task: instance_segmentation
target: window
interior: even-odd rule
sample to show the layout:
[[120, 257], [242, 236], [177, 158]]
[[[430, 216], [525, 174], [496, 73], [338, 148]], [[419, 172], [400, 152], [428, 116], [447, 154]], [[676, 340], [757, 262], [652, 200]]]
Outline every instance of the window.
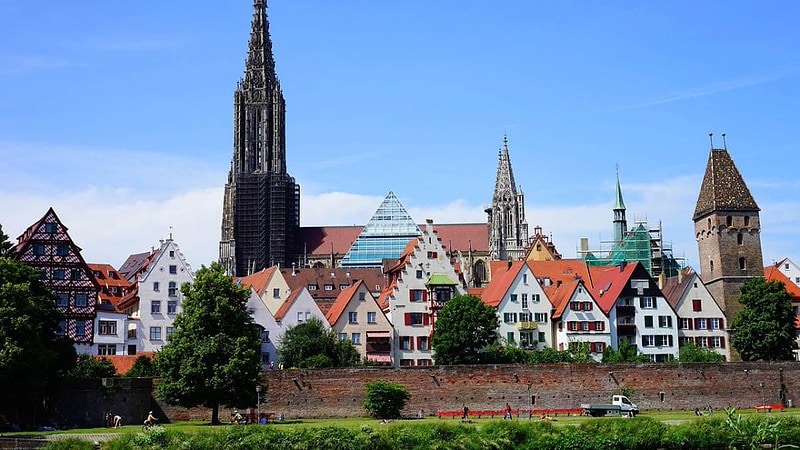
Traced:
[[545, 333], [543, 332], [539, 332], [538, 335], [538, 341], [543, 343], [544, 341], [545, 343]]
[[724, 338], [723, 338], [719, 336], [709, 337], [710, 342], [710, 346], [716, 348], [723, 348], [724, 346]]
[[358, 300], [361, 301], [365, 301], [366, 299], [366, 293], [364, 292], [359, 292], [358, 295]]
[[39, 255], [44, 255], [45, 251], [44, 245], [40, 244], [35, 244], [33, 247], [33, 254], [38, 256]]
[[581, 331], [589, 331], [589, 322], [582, 321], [581, 323], [580, 321], [580, 327]]
[[652, 335], [643, 335], [642, 338], [642, 346], [645, 347], [651, 347], [655, 346], [655, 337]]
[[344, 341], [347, 340], [347, 333], [338, 333], [338, 337], [340, 341]]
[[76, 322], [76, 336], [85, 336], [86, 332], [86, 324], [84, 321], [80, 320]]
[[750, 216], [744, 216], [744, 226], [746, 227], [750, 226]]
[[414, 360], [412, 359], [401, 359], [400, 362], [400, 366], [403, 367], [413, 367], [414, 365]]
[[654, 324], [653, 316], [652, 316], [646, 315], [648, 316], [644, 316], [644, 326], [647, 328], [653, 328]]
[[681, 318], [679, 324], [680, 329], [689, 329], [690, 323], [690, 319], [686, 318]]
[[169, 273], [172, 274], [177, 274], [177, 266], [175, 265], [169, 265]]
[[643, 308], [649, 308], [651, 309], [656, 308], [656, 301], [655, 297], [647, 296], [645, 297], [641, 297], [640, 302], [640, 307]]
[[261, 355], [261, 362], [262, 364], [266, 364], [270, 363], [270, 353], [268, 352], [262, 352]]
[[507, 341], [509, 344], [514, 343], [516, 342], [515, 337], [515, 333], [513, 332], [507, 332]]
[[302, 312], [297, 312], [297, 321], [298, 323], [302, 323], [304, 320], [305, 314]]
[[98, 344], [97, 354], [100, 355], [116, 355], [116, 345], [114, 344]]
[[426, 291], [417, 289], [413, 289], [415, 290], [410, 290], [410, 301], [415, 302], [417, 302], [424, 301], [426, 296]]
[[575, 311], [580, 311], [581, 305], [581, 303], [579, 302], [570, 302], [570, 310]]
[[324, 286], [324, 290], [326, 291], [330, 291], [334, 290], [334, 284], [325, 284]]
[[56, 233], [57, 231], [57, 224], [55, 223], [46, 223], [45, 226], [45, 232], [48, 233]]
[[708, 329], [707, 328], [707, 326], [706, 319], [702, 318], [696, 318], [695, 321], [695, 329], [702, 330]]
[[728, 227], [732, 226], [732, 216], [726, 216], [726, 224]]
[[595, 321], [594, 324], [594, 329], [597, 331], [604, 331], [604, 322], [600, 321]]
[[310, 284], [306, 286], [309, 291], [314, 291], [318, 289], [318, 285], [314, 284]]
[[356, 324], [357, 322], [357, 312], [349, 312], [348, 315], [348, 323], [352, 324]]
[[510, 301], [512, 302], [516, 302], [518, 301], [518, 297], [517, 294], [510, 294]]
[[655, 338], [655, 345], [658, 346], [666, 346], [670, 347], [673, 346], [673, 336], [671, 335], [656, 335]]
[[694, 312], [698, 312], [702, 311], [702, 303], [701, 299], [693, 299], [692, 302], [692, 309]]
[[76, 307], [86, 307], [88, 302], [88, 294], [84, 293], [76, 293], [75, 299]]
[[548, 314], [546, 313], [535, 313], [534, 315], [534, 319], [536, 322], [543, 323], [547, 323], [548, 321]]
[[423, 271], [421, 269], [417, 269], [419, 270], [416, 270], [416, 278], [418, 279], [422, 279], [423, 277]]
[[743, 246], [743, 235], [742, 233], [738, 233], [737, 236], [737, 244], [741, 246], [742, 244]]
[[58, 323], [57, 335], [62, 336], [64, 336], [66, 333], [66, 321], [63, 320]]
[[424, 318], [424, 314], [422, 313], [409, 313], [410, 321], [410, 325], [423, 325]]
[[376, 322], [376, 312], [367, 312], [367, 322], [370, 324], [375, 324]]
[[177, 313], [177, 301], [173, 300], [169, 300], [168, 302], [168, 306], [167, 313], [171, 315], [173, 315]]
[[521, 312], [523, 313], [519, 313], [519, 321], [522, 322], [529, 322], [533, 321], [533, 313], [527, 312]]
[[151, 303], [151, 314], [160, 314], [161, 312], [161, 301], [159, 300], [152, 300]]
[[418, 350], [424, 351], [428, 351], [430, 350], [430, 346], [429, 337], [425, 336], [420, 336], [422, 337], [417, 337], [417, 346]]
[[159, 282], [153, 282], [153, 291], [155, 292], [159, 292], [160, 288], [160, 286]]
[[67, 256], [69, 253], [69, 247], [66, 245], [58, 245], [56, 249], [56, 255], [61, 256]]
[[70, 274], [71, 278], [71, 280], [75, 281], [81, 279], [81, 271], [77, 269], [72, 269]]
[[117, 335], [117, 325], [116, 321], [112, 321], [100, 320], [99, 322], [98, 333], [101, 335]]
[[353, 345], [360, 345], [361, 343], [361, 333], [352, 333], [351, 337], [351, 341]]
[[521, 293], [521, 305], [523, 309], [527, 309], [529, 307], [528, 304], [528, 295], [527, 293], [523, 293], [522, 295]]
[[713, 260], [710, 260], [709, 262], [710, 268], [710, 270], [713, 274], [714, 268], [714, 264]]
[[540, 295], [538, 294], [533, 294], [532, 297], [532, 301], [535, 303], [539, 303], [540, 301]]
[[592, 302], [582, 302], [582, 310], [586, 311], [590, 311], [593, 309], [593, 305]]
[[659, 327], [662, 328], [672, 328], [672, 317], [670, 316], [659, 316]]
[[280, 298], [280, 288], [273, 288], [272, 293], [273, 298]]
[[137, 337], [137, 329], [135, 328], [129, 328], [127, 334], [128, 339], [136, 339]]
[[62, 269], [57, 269], [53, 270], [53, 279], [58, 280], [64, 280], [65, 278], [65, 271]]
[[503, 318], [504, 323], [516, 323], [517, 321], [517, 314], [515, 313], [504, 313], [504, 320]]
[[719, 318], [712, 318], [710, 319], [709, 320], [709, 329], [714, 330], [719, 330], [721, 327]]
[[262, 343], [269, 343], [270, 341], [269, 334], [269, 330], [262, 330], [260, 334], [261, 339]]
[[173, 281], [170, 281], [168, 287], [168, 296], [171, 297], [176, 297], [177, 295], [177, 283]]
[[149, 333], [150, 335], [150, 340], [153, 341], [161, 340], [161, 327], [150, 327]]
[[409, 336], [401, 336], [400, 341], [400, 348], [403, 350], [413, 350], [413, 338]]
[[426, 253], [428, 254], [427, 255], [428, 259], [434, 259], [438, 258], [438, 254], [439, 253], [430, 251]]
[[739, 257], [738, 261], [739, 263], [739, 269], [742, 270], [746, 270], [746, 261], [745, 257]]
[[167, 339], [169, 339], [174, 332], [174, 327], [169, 326], [167, 327], [166, 328], [166, 332], [165, 334]]
[[590, 352], [595, 353], [603, 353], [605, 349], [605, 343], [601, 342], [594, 342], [590, 343]]

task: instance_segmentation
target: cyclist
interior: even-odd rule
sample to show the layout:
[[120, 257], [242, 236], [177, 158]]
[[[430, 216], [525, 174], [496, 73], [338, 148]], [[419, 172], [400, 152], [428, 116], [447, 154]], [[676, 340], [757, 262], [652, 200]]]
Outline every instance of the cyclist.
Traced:
[[154, 426], [158, 421], [158, 419], [157, 418], [153, 416], [153, 411], [149, 411], [147, 419], [144, 421], [144, 425], [149, 428], [150, 427]]

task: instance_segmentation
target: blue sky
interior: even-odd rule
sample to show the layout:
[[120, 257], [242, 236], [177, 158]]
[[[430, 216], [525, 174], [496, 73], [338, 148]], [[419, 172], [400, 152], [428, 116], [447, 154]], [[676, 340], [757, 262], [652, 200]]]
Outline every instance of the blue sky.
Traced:
[[[599, 2], [476, 1], [271, 0], [269, 12], [277, 69], [286, 96], [288, 170], [301, 183], [303, 225], [365, 224], [388, 190], [393, 190], [418, 222], [482, 222], [492, 194], [499, 146], [507, 132], [516, 180], [525, 193], [528, 223], [542, 226], [566, 257], [574, 256], [579, 236], [589, 237], [593, 246], [610, 237], [616, 163], [621, 177], [630, 223], [639, 218], [662, 223], [665, 239], [695, 267], [697, 258], [691, 218], [708, 155], [708, 133], [727, 134], [728, 149], [761, 207], [764, 262], [800, 256], [796, 136], [800, 94], [799, 5], [795, 2]], [[88, 261], [121, 264], [128, 254], [148, 250], [173, 227], [174, 236], [195, 268], [217, 258], [223, 187], [231, 156], [232, 92], [243, 71], [252, 11], [251, 1], [54, 2], [46, 6], [25, 0], [0, 0], [0, 222], [13, 239], [53, 205]]]

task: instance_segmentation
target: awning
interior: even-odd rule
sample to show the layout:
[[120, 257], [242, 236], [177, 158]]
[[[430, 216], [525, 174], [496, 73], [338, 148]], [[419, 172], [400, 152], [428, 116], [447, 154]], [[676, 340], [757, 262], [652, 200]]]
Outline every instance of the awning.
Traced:
[[367, 338], [391, 338], [391, 332], [387, 331], [376, 331], [372, 332], [368, 331], [366, 334]]
[[460, 284], [451, 279], [447, 274], [441, 273], [433, 273], [426, 284], [430, 286], [441, 285], [456, 285]]
[[367, 358], [369, 361], [380, 362], [391, 362], [391, 357], [387, 354], [369, 354], [368, 353]]

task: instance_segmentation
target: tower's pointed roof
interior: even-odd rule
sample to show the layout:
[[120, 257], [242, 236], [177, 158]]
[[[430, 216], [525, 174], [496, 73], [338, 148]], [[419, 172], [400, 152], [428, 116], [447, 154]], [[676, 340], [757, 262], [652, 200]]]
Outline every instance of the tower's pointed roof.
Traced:
[[616, 185], [616, 189], [614, 209], [625, 209], [620, 182], [619, 178], [619, 174], [617, 173]]
[[503, 147], [499, 150], [498, 159], [499, 159], [498, 164], [495, 188], [494, 194], [495, 198], [501, 197], [502, 193], [508, 192], [512, 194], [516, 193], [516, 186], [510, 160], [507, 135], [504, 135], [503, 142]]
[[359, 235], [344, 257], [341, 263], [341, 267], [380, 267], [381, 263], [384, 258], [398, 259], [410, 239], [422, 235], [421, 231], [394, 193], [390, 191]]
[[271, 39], [269, 31], [269, 23], [267, 15], [267, 6], [265, 0], [254, 0], [253, 9], [254, 7], [253, 17], [251, 23], [251, 32], [249, 40], [249, 47], [246, 65], [245, 82], [246, 86], [257, 87], [263, 87], [276, 83], [275, 63], [274, 59]]
[[726, 149], [711, 149], [706, 170], [700, 190], [693, 219], [696, 220], [714, 211], [756, 211], [760, 210], [736, 166]]

